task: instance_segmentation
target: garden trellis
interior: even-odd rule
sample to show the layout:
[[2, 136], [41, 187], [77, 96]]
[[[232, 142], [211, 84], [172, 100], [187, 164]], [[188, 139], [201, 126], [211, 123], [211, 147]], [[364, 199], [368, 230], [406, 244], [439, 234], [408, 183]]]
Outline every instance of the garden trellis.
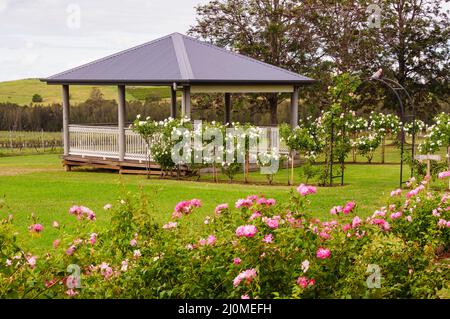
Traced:
[[[380, 73], [366, 79], [361, 83], [360, 87], [362, 87], [366, 84], [371, 83], [380, 83], [391, 91], [395, 96], [398, 103], [398, 108], [400, 116], [400, 175], [399, 180], [400, 188], [407, 182], [403, 180], [404, 154], [406, 150], [411, 152], [411, 159], [414, 159], [415, 152], [416, 122], [415, 109], [413, 101], [408, 91], [401, 85], [397, 82], [391, 79], [383, 78], [380, 71]], [[405, 124], [408, 119], [412, 124], [412, 129], [410, 130], [412, 138], [411, 148], [405, 150]], [[414, 161], [411, 161], [411, 177], [413, 176], [414, 168]], [[407, 114], [408, 109], [405, 108], [405, 105], [409, 105], [410, 114]]]

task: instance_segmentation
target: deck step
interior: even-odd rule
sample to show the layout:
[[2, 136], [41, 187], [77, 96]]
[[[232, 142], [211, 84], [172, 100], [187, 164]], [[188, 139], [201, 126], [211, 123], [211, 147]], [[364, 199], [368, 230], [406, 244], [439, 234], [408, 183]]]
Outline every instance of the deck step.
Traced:
[[[72, 155], [67, 156], [62, 156], [62, 163], [68, 171], [73, 167], [90, 167], [100, 169], [116, 170], [124, 174], [142, 174], [161, 175], [161, 168], [159, 164], [155, 163], [150, 163], [150, 165], [145, 162], [134, 160], [119, 161], [114, 159], [106, 159], [95, 157], [87, 157]], [[184, 166], [180, 166], [180, 175], [184, 176], [190, 172], [187, 166], [182, 165]], [[177, 169], [175, 169], [173, 174], [177, 175], [176, 174]]]

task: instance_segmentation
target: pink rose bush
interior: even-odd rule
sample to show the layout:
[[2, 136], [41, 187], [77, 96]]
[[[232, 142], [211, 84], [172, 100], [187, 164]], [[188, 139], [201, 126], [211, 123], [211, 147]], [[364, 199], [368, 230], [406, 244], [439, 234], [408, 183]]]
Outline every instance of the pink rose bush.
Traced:
[[[69, 232], [62, 222], [55, 228], [34, 221], [27, 236], [34, 240], [43, 239], [34, 234], [50, 229], [53, 233], [47, 250], [41, 253], [23, 249], [15, 240], [14, 219], [0, 217], [0, 237], [3, 241], [0, 256], [0, 297], [55, 298], [265, 298], [394, 298], [436, 298], [448, 289], [449, 271], [444, 262], [450, 248], [450, 194], [432, 191], [423, 185], [416, 186], [403, 193], [396, 189], [376, 211], [367, 211], [355, 201], [338, 203], [328, 211], [320, 212], [309, 207], [309, 202], [316, 199], [317, 188], [311, 186], [301, 185], [291, 193], [291, 199], [279, 203], [274, 199], [261, 195], [250, 195], [229, 205], [224, 203], [199, 209], [202, 204], [198, 198], [177, 203], [172, 214], [161, 215], [165, 223], [156, 217], [155, 208], [146, 204], [141, 195], [130, 196], [104, 213], [112, 217], [106, 228], [97, 227], [94, 211], [82, 206], [74, 206], [68, 211], [80, 221], [74, 220], [75, 228]], [[382, 287], [370, 290], [365, 284], [368, 275], [367, 268], [371, 264], [379, 265], [383, 275]], [[67, 271], [68, 265], [78, 265], [80, 274], [81, 290], [74, 282], [74, 274]]]
[[174, 209], [174, 211], [172, 215], [172, 218], [177, 219], [175, 218], [180, 218], [184, 215], [188, 215], [192, 213], [195, 208], [201, 207], [201, 201], [198, 199], [191, 199], [193, 200], [186, 201], [182, 201], [177, 204]]
[[80, 220], [85, 219], [85, 218], [92, 221], [95, 221], [96, 217], [95, 213], [90, 209], [87, 207], [83, 206], [79, 206], [75, 205], [70, 208], [69, 211], [70, 214], [75, 216]]
[[317, 192], [317, 188], [313, 186], [310, 186], [302, 184], [297, 187], [297, 192], [302, 196], [306, 196], [311, 194], [315, 194]]

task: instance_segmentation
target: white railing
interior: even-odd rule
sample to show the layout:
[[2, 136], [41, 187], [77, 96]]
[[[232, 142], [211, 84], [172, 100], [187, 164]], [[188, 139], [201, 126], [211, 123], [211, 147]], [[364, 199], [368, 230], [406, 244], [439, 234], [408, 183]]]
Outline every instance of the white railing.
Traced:
[[96, 157], [118, 159], [118, 132], [117, 127], [93, 126], [71, 125], [69, 127], [70, 144], [69, 153], [71, 155], [91, 156]]
[[[75, 125], [69, 125], [70, 145], [69, 154], [87, 157], [97, 157], [105, 159], [119, 159], [118, 134], [118, 128], [110, 126], [97, 126]], [[131, 160], [146, 161], [148, 157], [148, 148], [143, 138], [138, 134], [127, 128], [125, 132], [126, 147], [125, 160]], [[288, 149], [282, 141], [278, 141], [273, 138], [273, 131], [269, 131], [269, 145], [278, 146], [281, 154], [288, 154]]]
[[[147, 161], [148, 157], [148, 149], [147, 145], [145, 141], [139, 134], [134, 132], [130, 129], [125, 129], [126, 146], [125, 159], [132, 160]], [[151, 156], [150, 159], [151, 161]]]

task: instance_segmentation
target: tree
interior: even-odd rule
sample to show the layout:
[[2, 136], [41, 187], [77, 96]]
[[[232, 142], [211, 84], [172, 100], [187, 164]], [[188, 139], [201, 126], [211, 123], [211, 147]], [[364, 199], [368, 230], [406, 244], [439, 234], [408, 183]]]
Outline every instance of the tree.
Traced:
[[[188, 33], [195, 36], [211, 42], [273, 65], [286, 68], [290, 70], [308, 75], [310, 74], [311, 66], [318, 62], [318, 43], [314, 40], [314, 36], [304, 19], [302, 2], [293, 0], [214, 0], [204, 5], [196, 6], [197, 18], [196, 25], [190, 28]], [[263, 94], [263, 106], [269, 110], [272, 124], [277, 124], [277, 106], [284, 97], [279, 94]]]
[[449, 90], [450, 62], [450, 17], [448, 12], [444, 11], [443, 6], [444, 1], [434, 0], [390, 0], [377, 2], [382, 9], [382, 27], [379, 34], [379, 43], [383, 48], [383, 53], [380, 59], [381, 64], [386, 67], [401, 85], [405, 86], [414, 96], [415, 105], [419, 107], [419, 114], [429, 119], [439, 110], [439, 106], [448, 105]]
[[38, 94], [34, 94], [32, 97], [32, 102], [35, 103], [39, 103], [43, 102], [43, 100], [42, 96]]
[[97, 102], [101, 102], [103, 99], [103, 94], [99, 88], [97, 87], [93, 87], [91, 91], [89, 96], [89, 100], [91, 100]]

